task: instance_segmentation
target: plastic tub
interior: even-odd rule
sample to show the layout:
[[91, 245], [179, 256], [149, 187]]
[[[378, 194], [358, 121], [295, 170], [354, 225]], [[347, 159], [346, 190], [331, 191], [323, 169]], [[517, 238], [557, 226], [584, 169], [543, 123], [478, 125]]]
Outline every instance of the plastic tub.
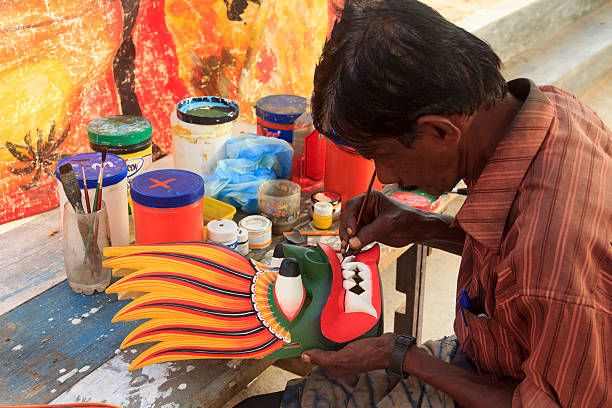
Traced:
[[[127, 181], [127, 166], [125, 160], [111, 153], [107, 154], [103, 175], [102, 190], [102, 199], [106, 204], [110, 229], [111, 241], [112, 246], [129, 245], [129, 227]], [[67, 201], [60, 179], [59, 169], [63, 164], [70, 163], [73, 169], [82, 192], [82, 206], [86, 209], [82, 171], [84, 168], [91, 206], [93, 204], [101, 161], [101, 153], [83, 153], [67, 157], [57, 163], [56, 170], [56, 176], [58, 184], [61, 220], [60, 225], [63, 225], [64, 211], [64, 206]]]
[[186, 170], [196, 173], [205, 178], [213, 173], [217, 165], [217, 161], [225, 155], [225, 144], [231, 137], [233, 122], [237, 117], [239, 112], [238, 105], [233, 101], [224, 98], [213, 96], [203, 96], [184, 99], [178, 103], [176, 108], [171, 114], [171, 128], [173, 136], [174, 158], [175, 168]]
[[131, 193], [134, 209], [134, 219], [135, 239], [137, 244], [147, 244], [165, 242], [196, 241], [202, 241], [203, 209], [203, 202], [204, 186], [202, 178], [197, 174], [184, 170], [166, 169], [144, 173], [134, 178], [131, 184]]
[[[374, 162], [366, 159], [348, 151], [344, 150], [349, 148], [341, 148], [331, 141], [327, 140], [324, 185], [325, 191], [332, 191], [338, 193], [341, 198], [342, 209], [344, 209], [346, 202], [352, 198], [366, 192], [375, 167]], [[377, 177], [372, 188], [379, 190], [383, 188]]]

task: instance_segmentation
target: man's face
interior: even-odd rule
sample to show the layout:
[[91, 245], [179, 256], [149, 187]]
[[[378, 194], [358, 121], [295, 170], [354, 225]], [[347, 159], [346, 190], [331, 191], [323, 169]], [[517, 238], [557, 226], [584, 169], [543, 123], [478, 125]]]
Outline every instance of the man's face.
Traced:
[[374, 160], [378, 179], [384, 184], [398, 183], [404, 187], [419, 188], [432, 195], [438, 196], [451, 190], [461, 178], [460, 173], [460, 153], [458, 143], [449, 143], [441, 138], [425, 134], [417, 138], [409, 149], [395, 139], [383, 139], [372, 144], [372, 153], [367, 156]]

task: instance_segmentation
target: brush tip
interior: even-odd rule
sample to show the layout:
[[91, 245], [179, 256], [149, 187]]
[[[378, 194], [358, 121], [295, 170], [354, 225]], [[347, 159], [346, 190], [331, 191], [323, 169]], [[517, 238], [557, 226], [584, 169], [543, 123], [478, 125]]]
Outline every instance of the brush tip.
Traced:
[[106, 160], [107, 152], [108, 151], [104, 150], [102, 152], [102, 162], [104, 162]]

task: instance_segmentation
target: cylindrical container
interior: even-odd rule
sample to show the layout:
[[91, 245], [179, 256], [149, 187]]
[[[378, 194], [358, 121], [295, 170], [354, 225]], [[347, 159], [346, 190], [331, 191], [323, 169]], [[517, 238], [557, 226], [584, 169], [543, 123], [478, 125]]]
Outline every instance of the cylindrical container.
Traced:
[[213, 173], [216, 168], [217, 161], [225, 155], [225, 143], [231, 136], [233, 121], [237, 118], [239, 111], [238, 105], [233, 101], [224, 98], [213, 96], [202, 96], [185, 99], [179, 102], [171, 115], [171, 127], [173, 136], [174, 154], [174, 163], [176, 168], [191, 171], [205, 178]]
[[244, 256], [247, 256], [249, 249], [249, 238], [248, 231], [244, 228], [240, 227], [238, 228], [237, 239], [237, 246], [236, 250], [241, 254]]
[[324, 202], [331, 203], [333, 208], [333, 213], [332, 215], [333, 221], [337, 221], [340, 217], [341, 213], [342, 199], [338, 193], [327, 191], [318, 192], [311, 195], [311, 200], [313, 204], [312, 208], [314, 212], [314, 205], [318, 202]]
[[137, 244], [146, 244], [166, 242], [195, 241], [202, 241], [203, 212], [202, 205], [202, 200], [204, 193], [204, 184], [202, 179], [199, 175], [189, 171], [172, 169], [163, 169], [140, 174], [131, 181], [131, 194], [134, 210], [134, 219], [135, 239]]
[[300, 212], [300, 196], [301, 190], [298, 184], [287, 180], [277, 179], [272, 180], [268, 180], [260, 184], [258, 188], [258, 206], [260, 214], [264, 215], [272, 221], [272, 234], [278, 234], [291, 230]]
[[[106, 157], [103, 174], [102, 191], [102, 198], [107, 207], [111, 242], [113, 246], [129, 245], [129, 226], [127, 184], [127, 166], [125, 160], [118, 156], [109, 153]], [[62, 224], [64, 217], [64, 207], [67, 199], [61, 184], [59, 169], [63, 164], [71, 163], [82, 193], [83, 208], [87, 209], [84, 191], [83, 174], [84, 168], [90, 203], [92, 210], [95, 196], [95, 192], [101, 165], [101, 153], [84, 153], [67, 157], [59, 162], [56, 167], [56, 177], [58, 181], [58, 187]]]
[[95, 212], [77, 215], [69, 202], [64, 203], [63, 234], [62, 242], [65, 268], [68, 283], [74, 292], [90, 295], [95, 291], [102, 292], [108, 286], [111, 276], [111, 270], [102, 266], [103, 256], [102, 249], [110, 245], [108, 214], [106, 206], [103, 200], [100, 210]]
[[316, 202], [313, 207], [313, 224], [315, 228], [322, 229], [328, 229], [332, 226], [332, 221], [333, 207], [331, 203], [327, 202]]
[[207, 241], [217, 243], [225, 246], [231, 249], [237, 250], [238, 231], [238, 227], [235, 221], [224, 219], [211, 220], [207, 225]]
[[152, 128], [151, 122], [147, 119], [139, 116], [131, 115], [117, 115], [97, 119], [88, 124], [87, 128], [90, 146], [93, 151], [100, 152], [105, 150], [121, 157], [126, 161], [128, 174], [127, 177], [129, 181], [141, 172], [146, 172], [152, 161], [152, 144], [151, 140]]
[[[333, 142], [328, 139], [327, 143], [325, 167], [324, 186], [324, 190], [337, 192], [341, 198], [342, 209], [347, 201], [356, 196], [365, 193], [369, 185], [375, 166], [373, 161], [356, 155], [339, 147]], [[373, 184], [373, 189], [383, 189], [377, 178]]]
[[257, 133], [266, 136], [282, 139], [293, 144], [293, 135], [296, 120], [306, 111], [306, 98], [300, 96], [280, 94], [281, 95], [270, 95], [259, 99], [255, 105], [255, 109], [257, 120]]
[[268, 247], [271, 243], [272, 222], [267, 218], [260, 215], [252, 215], [244, 218], [239, 222], [239, 226], [247, 230], [248, 231], [249, 249], [262, 249]]

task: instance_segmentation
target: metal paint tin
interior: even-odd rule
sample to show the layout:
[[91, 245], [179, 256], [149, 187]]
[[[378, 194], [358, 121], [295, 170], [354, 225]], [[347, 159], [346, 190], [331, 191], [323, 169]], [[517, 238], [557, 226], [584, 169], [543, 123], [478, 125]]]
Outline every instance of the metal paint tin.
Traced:
[[314, 214], [314, 205], [318, 202], [327, 202], [332, 204], [333, 210], [332, 217], [333, 221], [337, 221], [340, 217], [341, 213], [342, 200], [340, 194], [334, 192], [325, 191], [321, 192], [318, 192], [311, 195], [311, 200], [313, 204], [312, 210]]
[[252, 215], [244, 218], [239, 222], [239, 226], [247, 230], [248, 231], [249, 249], [260, 249], [268, 247], [271, 243], [271, 238], [272, 222], [267, 218], [260, 215]]
[[237, 246], [236, 250], [245, 257], [248, 253], [249, 249], [248, 231], [244, 228], [240, 227], [238, 228], [237, 237]]
[[257, 133], [265, 136], [279, 138], [293, 144], [293, 132], [296, 126], [296, 121], [306, 110], [306, 98], [294, 95], [278, 94], [280, 95], [269, 95], [258, 100], [255, 105], [255, 109], [257, 120]]

